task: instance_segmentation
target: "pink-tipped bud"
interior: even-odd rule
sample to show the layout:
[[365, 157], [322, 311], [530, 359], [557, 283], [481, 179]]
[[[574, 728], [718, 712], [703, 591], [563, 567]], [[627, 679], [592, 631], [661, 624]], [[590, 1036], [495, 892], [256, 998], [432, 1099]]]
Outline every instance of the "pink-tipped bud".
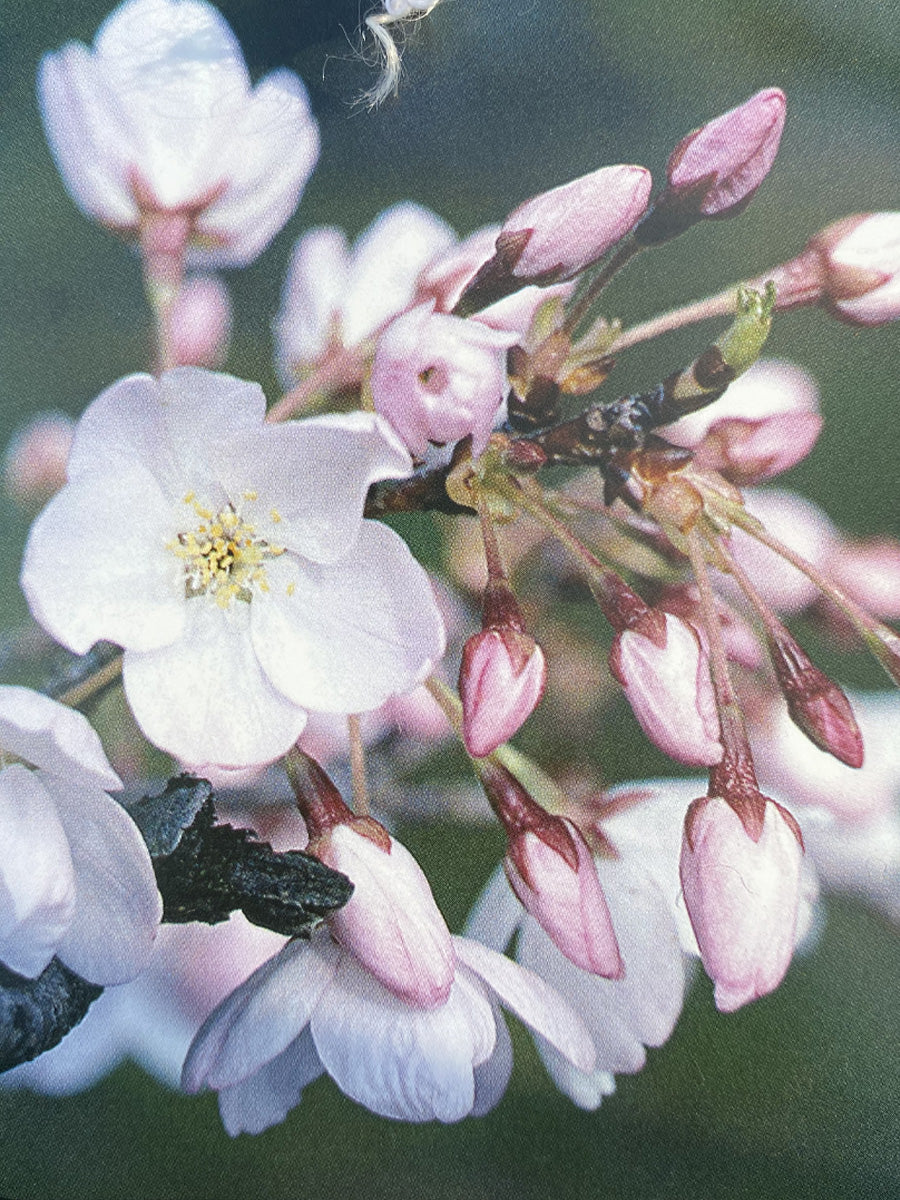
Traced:
[[856, 768], [862, 767], [864, 755], [863, 739], [848, 699], [840, 687], [815, 666], [787, 630], [780, 628], [770, 636], [770, 651], [777, 680], [786, 700], [791, 718], [813, 743], [847, 765]]
[[387, 419], [414, 455], [423, 457], [430, 443], [453, 443], [471, 434], [474, 455], [484, 450], [506, 390], [505, 355], [517, 335], [490, 329], [481, 323], [433, 312], [431, 305], [423, 305], [393, 320], [379, 340], [370, 378], [374, 409]]
[[496, 241], [496, 253], [478, 272], [463, 292], [457, 311], [474, 312], [529, 284], [544, 286], [572, 279], [597, 261], [632, 229], [647, 207], [652, 185], [650, 173], [643, 167], [625, 164], [603, 168], [523, 202], [508, 216]]
[[650, 636], [641, 631], [641, 624], [617, 633], [609, 657], [610, 670], [623, 688], [637, 720], [648, 737], [657, 747], [677, 761], [692, 765], [715, 765], [722, 757], [719, 722], [707, 655], [694, 628], [667, 612], [661, 637], [655, 622]]
[[510, 772], [495, 763], [484, 763], [478, 769], [488, 797], [509, 838], [504, 866], [510, 885], [526, 910], [535, 918], [563, 954], [582, 970], [608, 978], [622, 978], [624, 969], [607, 903], [597, 875], [594, 859], [580, 831], [571, 821], [549, 814], [537, 804]]
[[546, 664], [542, 650], [527, 633], [508, 624], [486, 628], [469, 638], [464, 647], [459, 680], [459, 689], [463, 710], [463, 737], [468, 752], [477, 759], [489, 754], [518, 731], [540, 702], [546, 683]]
[[806, 372], [788, 363], [770, 361], [758, 363], [733, 383], [719, 400], [661, 430], [661, 435], [673, 443], [694, 450], [694, 464], [699, 468], [716, 470], [739, 487], [771, 478], [795, 465], [809, 454], [819, 435], [823, 422], [818, 410], [818, 395], [814, 382]]
[[768, 173], [777, 154], [785, 121], [786, 99], [781, 89], [770, 88], [760, 91], [743, 103], [690, 133], [676, 146], [667, 165], [667, 186], [638, 230], [638, 239], [646, 244], [665, 241], [705, 218], [723, 218], [737, 215], [745, 208]]
[[3, 484], [8, 495], [27, 512], [36, 512], [66, 483], [66, 467], [76, 423], [63, 413], [40, 413], [12, 437], [3, 459]]
[[759, 795], [747, 819], [720, 795], [696, 799], [687, 810], [681, 851], [680, 874], [685, 903], [707, 973], [714, 982], [716, 1007], [726, 1013], [774, 990], [784, 977], [793, 953], [798, 911], [802, 842], [795, 819], [780, 805]]
[[180, 290], [172, 310], [170, 328], [173, 354], [176, 364], [182, 366], [219, 367], [225, 358], [231, 325], [231, 309], [229, 296], [225, 284], [215, 276], [196, 275], [187, 279]]

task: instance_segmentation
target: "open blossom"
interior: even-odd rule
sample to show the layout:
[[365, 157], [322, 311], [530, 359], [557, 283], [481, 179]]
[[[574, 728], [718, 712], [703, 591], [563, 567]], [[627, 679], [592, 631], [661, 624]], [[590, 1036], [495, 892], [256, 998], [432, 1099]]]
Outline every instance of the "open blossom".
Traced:
[[163, 909], [149, 854], [135, 823], [107, 793], [122, 786], [108, 762], [95, 732], [82, 715], [26, 688], [5, 686], [0, 687], [0, 747], [23, 761], [0, 769], [0, 964], [29, 979], [38, 976], [55, 956], [81, 977], [102, 985], [119, 984], [136, 976], [147, 964]]
[[141, 374], [124, 379], [102, 393], [80, 419], [69, 463], [69, 482], [33, 524], [26, 549], [21, 581], [35, 616], [57, 639], [79, 654], [104, 637], [125, 647], [123, 674], [127, 698], [147, 738], [188, 763], [245, 766], [272, 760], [285, 752], [303, 729], [308, 709], [346, 713], [370, 710], [417, 683], [443, 651], [443, 628], [427, 577], [396, 533], [362, 518], [365, 495], [373, 480], [405, 476], [410, 466], [408, 455], [376, 415], [358, 413], [278, 426], [265, 425], [265, 399], [258, 386], [193, 368], [179, 368], [156, 379]]
[[729, 1012], [777, 988], [791, 962], [797, 928], [803, 848], [797, 824], [787, 811], [773, 801], [759, 796], [763, 809], [761, 828], [752, 837], [738, 812], [721, 796], [708, 796], [693, 802], [686, 817], [680, 869], [684, 895], [706, 970], [715, 983], [715, 1002], [720, 1011]]
[[381, 325], [410, 306], [415, 296], [417, 277], [428, 262], [455, 242], [455, 235], [450, 226], [430, 210], [408, 201], [387, 208], [357, 239], [351, 249], [343, 232], [335, 227], [319, 227], [304, 234], [295, 245], [282, 294], [281, 307], [275, 325], [279, 372], [287, 384], [333, 347], [353, 348], [373, 334]]
[[506, 389], [505, 352], [515, 340], [515, 335], [494, 330], [476, 321], [433, 312], [430, 305], [423, 305], [393, 320], [378, 340], [370, 381], [375, 410], [386, 418], [413, 454], [420, 457], [426, 453], [429, 443], [448, 444], [471, 434], [474, 455], [484, 451]]
[[83, 212], [113, 228], [135, 234], [149, 216], [166, 216], [187, 232], [193, 260], [209, 265], [240, 266], [256, 258], [292, 214], [318, 155], [318, 135], [302, 82], [289, 70], [274, 71], [253, 88], [237, 41], [217, 10], [202, 0], [126, 0], [101, 25], [92, 49], [73, 42], [41, 61], [39, 92], [48, 140], [68, 189]]
[[[280, 1121], [299, 1102], [303, 1088], [325, 1070], [348, 1096], [380, 1115], [408, 1121], [454, 1121], [489, 1110], [504, 1092], [511, 1068], [511, 1044], [497, 1004], [505, 1005], [583, 1072], [594, 1068], [594, 1048], [580, 1019], [544, 981], [482, 944], [449, 935], [422, 876], [412, 889], [409, 861], [399, 861], [402, 881], [393, 887], [389, 870], [380, 870], [376, 887], [364, 878], [352, 921], [317, 932], [309, 942], [292, 941], [214, 1010], [196, 1037], [184, 1065], [183, 1086], [192, 1093], [208, 1086], [217, 1090], [224, 1124], [229, 1133], [258, 1132]], [[403, 981], [403, 968], [422, 979], [434, 973], [429, 960], [437, 949], [436, 968], [446, 976], [441, 990], [416, 997]], [[367, 964], [371, 939], [381, 937], [381, 956], [393, 956], [397, 970], [375, 976]], [[385, 852], [374, 846], [363, 852], [366, 859]], [[392, 840], [391, 855], [401, 847]], [[381, 933], [387, 917], [388, 936]]]
[[651, 741], [674, 759], [692, 765], [713, 765], [721, 759], [722, 747], [719, 738], [719, 723], [706, 652], [693, 628], [670, 613], [665, 613], [665, 633], [662, 643], [636, 629], [627, 629], [616, 634], [609, 660], [612, 673], [622, 686], [639, 724]]

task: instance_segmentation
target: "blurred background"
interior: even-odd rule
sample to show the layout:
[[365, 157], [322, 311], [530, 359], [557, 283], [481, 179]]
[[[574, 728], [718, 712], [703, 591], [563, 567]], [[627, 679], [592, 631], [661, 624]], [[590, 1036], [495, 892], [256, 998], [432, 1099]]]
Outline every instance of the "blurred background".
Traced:
[[[629, 322], [753, 275], [797, 252], [811, 233], [848, 212], [900, 208], [900, 6], [880, 0], [629, 0], [445, 0], [409, 39], [399, 97], [374, 114], [352, 104], [374, 75], [358, 53], [359, 0], [227, 0], [219, 5], [239, 36], [254, 75], [285, 64], [305, 78], [322, 131], [322, 156], [296, 216], [255, 265], [231, 276], [236, 324], [227, 368], [277, 395], [270, 331], [293, 238], [313, 224], [336, 223], [356, 235], [388, 204], [407, 197], [432, 207], [463, 233], [501, 217], [525, 197], [606, 163], [633, 160], [662, 175], [669, 150], [684, 133], [769, 84], [786, 89], [790, 111], [779, 160], [746, 214], [735, 222], [711, 222], [666, 249], [645, 255], [610, 291], [610, 313]], [[180, 1098], [128, 1065], [82, 1096], [59, 1100], [0, 1090], [0, 1195], [11, 1200], [201, 1197], [515, 1197], [888, 1198], [900, 1195], [900, 942], [897, 930], [852, 902], [828, 899], [822, 939], [774, 995], [730, 1017], [717, 1017], [705, 980], [695, 985], [674, 1037], [595, 1114], [582, 1113], [553, 1091], [528, 1040], [516, 1029], [517, 1062], [508, 1096], [490, 1116], [451, 1128], [397, 1126], [353, 1106], [325, 1078], [312, 1085], [285, 1124], [258, 1138], [226, 1138], [212, 1097]], [[0, 446], [37, 410], [54, 408], [76, 415], [106, 384], [148, 363], [150, 340], [137, 257], [81, 216], [64, 191], [43, 139], [33, 90], [40, 55], [73, 38], [88, 42], [111, 6], [102, 0], [0, 0]], [[787, 478], [850, 533], [900, 535], [898, 384], [900, 365], [898, 326], [856, 332], [811, 311], [778, 319], [767, 352], [805, 365], [819, 382], [827, 425], [816, 451]], [[401, 835], [425, 866], [450, 926], [457, 929], [500, 853], [500, 840], [483, 830], [410, 824]], [[617, 369], [617, 390], [647, 385], [694, 357], [712, 329], [672, 334]], [[26, 612], [16, 581], [27, 520], [3, 498], [0, 544], [0, 602], [4, 627], [22, 622]], [[611, 725], [597, 740], [609, 782], [661, 770], [663, 759]], [[434, 562], [441, 548], [425, 518], [403, 528], [415, 547]], [[861, 658], [840, 662], [843, 681], [880, 688], [879, 673]], [[537, 728], [527, 745], [552, 766], [554, 749]]]

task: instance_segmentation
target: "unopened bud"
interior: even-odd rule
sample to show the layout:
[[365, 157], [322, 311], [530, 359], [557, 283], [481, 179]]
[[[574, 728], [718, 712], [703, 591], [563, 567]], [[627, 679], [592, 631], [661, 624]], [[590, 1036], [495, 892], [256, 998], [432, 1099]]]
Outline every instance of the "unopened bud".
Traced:
[[640, 626], [616, 633], [609, 659], [610, 670], [623, 688], [637, 720], [644, 732], [657, 747], [677, 761], [692, 765], [713, 765], [722, 758], [719, 723], [707, 656], [695, 631], [674, 615], [666, 612], [662, 637], [651, 637], [642, 632]]
[[486, 628], [467, 640], [464, 648], [459, 679], [459, 689], [463, 710], [463, 737], [468, 752], [474, 757], [482, 757], [492, 752], [517, 732], [534, 710], [542, 697], [546, 681], [546, 663], [541, 649], [528, 634], [508, 624]]
[[172, 352], [176, 365], [183, 366], [216, 367], [224, 362], [231, 325], [231, 307], [227, 289], [221, 280], [213, 276], [199, 276], [188, 277], [181, 288], [171, 313], [171, 326]]
[[798, 913], [802, 843], [796, 822], [783, 807], [759, 795], [763, 818], [756, 837], [751, 836], [735, 807], [719, 795], [694, 800], [686, 816], [680, 863], [680, 874], [685, 902], [707, 973], [714, 982], [716, 1006], [727, 1013], [775, 989], [784, 977], [793, 953]]
[[781, 627], [772, 633], [769, 641], [772, 660], [778, 682], [787, 702], [789, 714], [796, 725], [821, 749], [829, 753], [848, 766], [859, 768], [863, 763], [864, 753], [862, 736], [849, 701], [841, 688], [811, 662], [805, 653], [785, 628]]
[[371, 388], [375, 410], [387, 419], [414, 455], [423, 457], [430, 443], [453, 443], [471, 434], [473, 452], [476, 456], [484, 450], [506, 390], [505, 360], [507, 348], [516, 340], [516, 335], [493, 330], [479, 322], [433, 312], [431, 305], [423, 305], [393, 320], [379, 340], [371, 373]]
[[650, 173], [644, 168], [630, 164], [606, 167], [537, 196], [523, 203], [508, 216], [496, 241], [496, 252], [467, 286], [455, 310], [460, 313], [473, 313], [528, 284], [548, 285], [571, 279], [592, 265], [629, 232], [646, 209], [652, 184]]
[[785, 121], [786, 99], [781, 89], [771, 88], [758, 92], [744, 103], [709, 122], [682, 139], [671, 155], [667, 167], [667, 186], [636, 233], [638, 240], [648, 245], [669, 240], [703, 218], [723, 218], [737, 215], [745, 208], [768, 173], [777, 154]]
[[66, 482], [66, 467], [75, 427], [74, 421], [63, 413], [40, 413], [13, 436], [4, 456], [3, 465], [3, 481], [6, 492], [20, 507], [29, 512], [37, 512]]
[[486, 793], [509, 837], [504, 866], [511, 887], [527, 911], [535, 918], [565, 956], [584, 971], [610, 978], [622, 978], [624, 969], [607, 904], [591, 853], [579, 829], [570, 821], [545, 812], [505, 767], [486, 762], [478, 767]]

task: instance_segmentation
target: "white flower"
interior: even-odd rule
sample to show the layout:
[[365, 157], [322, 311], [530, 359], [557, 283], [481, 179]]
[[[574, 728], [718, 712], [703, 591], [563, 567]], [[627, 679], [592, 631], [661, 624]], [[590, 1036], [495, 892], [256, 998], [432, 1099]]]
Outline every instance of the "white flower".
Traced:
[[446, 1001], [433, 1008], [415, 1007], [381, 985], [351, 953], [335, 944], [324, 929], [307, 942], [293, 941], [252, 976], [214, 1011], [199, 1033], [184, 1064], [183, 1087], [192, 1093], [206, 1086], [217, 1089], [223, 1121], [229, 1133], [258, 1132], [278, 1122], [299, 1102], [303, 1088], [325, 1070], [348, 1096], [378, 1114], [400, 1120], [452, 1122], [487, 1111], [497, 1103], [508, 1081], [512, 1059], [509, 1035], [497, 1005], [501, 1003], [544, 1038], [566, 1060], [589, 1072], [593, 1064], [593, 1051], [585, 1028], [567, 1003], [537, 976], [477, 942], [454, 936], [455, 975]]
[[188, 763], [244, 766], [274, 760], [288, 749], [304, 727], [307, 709], [345, 713], [366, 711], [418, 683], [443, 651], [443, 629], [428, 579], [399, 537], [381, 524], [362, 520], [364, 497], [373, 480], [406, 475], [410, 465], [407, 453], [375, 414], [357, 413], [283, 425], [264, 424], [265, 400], [259, 386], [194, 368], [180, 368], [160, 377], [130, 376], [109, 388], [83, 413], [69, 462], [69, 482], [36, 520], [26, 548], [21, 582], [36, 618], [60, 641], [79, 654], [104, 637], [124, 646], [124, 685], [129, 702], [148, 739]]
[[18, 762], [0, 769], [0, 959], [13, 972], [34, 979], [55, 956], [81, 977], [102, 985], [118, 984], [134, 977], [146, 966], [163, 909], [149, 855], [139, 831], [123, 808], [105, 793], [122, 786], [107, 760], [97, 735], [82, 715], [26, 688], [0, 686], [0, 749], [35, 768], [34, 772]]
[[455, 235], [450, 226], [430, 210], [408, 201], [387, 208], [356, 240], [351, 250], [342, 231], [333, 227], [319, 227], [303, 235], [295, 245], [282, 295], [281, 307], [275, 326], [279, 372], [287, 385], [333, 345], [352, 348], [371, 336], [381, 325], [410, 306], [415, 296], [417, 278], [426, 265], [455, 242]]
[[190, 220], [192, 259], [208, 265], [240, 266], [256, 257], [292, 214], [318, 155], [318, 135], [302, 82], [287, 69], [273, 72], [252, 89], [240, 47], [218, 10], [201, 0], [129, 0], [114, 10], [98, 30], [92, 51], [76, 42], [42, 59], [38, 88], [48, 140], [67, 187], [82, 211], [114, 229], [136, 232], [147, 213], [181, 214]]

